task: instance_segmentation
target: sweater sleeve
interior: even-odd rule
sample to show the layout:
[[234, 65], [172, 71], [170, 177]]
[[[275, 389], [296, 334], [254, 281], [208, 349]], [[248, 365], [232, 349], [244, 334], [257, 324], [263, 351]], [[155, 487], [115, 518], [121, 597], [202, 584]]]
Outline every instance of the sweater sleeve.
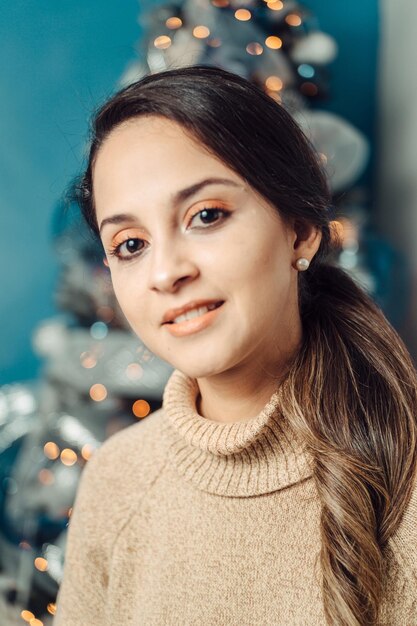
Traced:
[[96, 624], [107, 625], [106, 608], [108, 583], [111, 570], [112, 550], [119, 533], [130, 517], [161, 467], [154, 444], [159, 423], [156, 419], [158, 411], [141, 423], [132, 425], [113, 435], [98, 449], [87, 463], [81, 476], [68, 528], [63, 577], [57, 598], [57, 607], [53, 626], [83, 626]]

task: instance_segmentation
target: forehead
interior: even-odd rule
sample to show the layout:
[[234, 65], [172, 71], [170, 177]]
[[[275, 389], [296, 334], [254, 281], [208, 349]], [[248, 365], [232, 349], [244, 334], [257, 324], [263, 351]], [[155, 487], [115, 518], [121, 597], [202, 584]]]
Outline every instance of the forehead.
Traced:
[[204, 178], [227, 176], [240, 184], [244, 182], [239, 175], [208, 150], [203, 143], [189, 134], [181, 125], [162, 117], [148, 116], [131, 119], [121, 124], [111, 131], [98, 151], [93, 169], [93, 191], [97, 213], [106, 212], [122, 203], [139, 206], [155, 201], [163, 203], [167, 202], [172, 193]]
[[168, 155], [174, 151], [184, 156], [191, 153], [195, 157], [218, 160], [200, 140], [175, 121], [157, 115], [147, 115], [130, 119], [120, 124], [110, 131], [98, 151], [94, 165], [94, 173], [98, 169], [114, 163], [114, 159], [122, 159], [126, 160], [132, 157], [137, 160], [142, 158], [151, 164], [154, 157], [161, 159], [164, 154]]

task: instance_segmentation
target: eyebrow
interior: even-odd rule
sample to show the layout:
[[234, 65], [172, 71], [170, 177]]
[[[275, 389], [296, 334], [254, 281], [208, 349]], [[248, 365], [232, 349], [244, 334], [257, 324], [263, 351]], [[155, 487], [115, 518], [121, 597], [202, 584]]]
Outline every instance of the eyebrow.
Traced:
[[[222, 184], [240, 188], [242, 185], [230, 179], [216, 177], [212, 177], [200, 181], [186, 188], [180, 190], [173, 194], [171, 198], [172, 205], [176, 206], [193, 196], [205, 186], [217, 184]], [[123, 213], [121, 214], [117, 214], [103, 220], [100, 226], [99, 232], [101, 233], [105, 225], [110, 224], [119, 224], [127, 221], [131, 221], [135, 219], [135, 215]]]

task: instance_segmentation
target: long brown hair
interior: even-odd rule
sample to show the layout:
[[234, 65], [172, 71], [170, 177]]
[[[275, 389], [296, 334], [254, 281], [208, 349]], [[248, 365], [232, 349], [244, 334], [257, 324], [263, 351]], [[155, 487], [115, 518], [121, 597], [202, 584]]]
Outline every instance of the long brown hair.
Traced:
[[331, 245], [328, 185], [314, 150], [289, 114], [262, 90], [239, 76], [215, 67], [197, 65], [149, 75], [118, 92], [95, 114], [88, 164], [77, 186], [77, 198], [89, 227], [98, 236], [93, 194], [92, 168], [100, 145], [115, 126], [129, 119], [143, 115], [159, 115], [175, 121], [242, 177], [274, 206], [283, 218], [297, 218], [315, 225], [323, 233], [320, 247], [307, 272], [299, 272], [299, 300], [303, 331], [303, 342], [282, 385], [282, 412], [303, 437], [314, 459], [314, 477], [321, 502], [321, 554], [324, 606], [327, 623], [348, 626], [376, 623], [382, 596], [385, 572], [384, 547], [397, 528], [410, 498], [417, 462], [417, 383], [415, 370], [403, 342], [371, 299], [346, 273], [329, 261]]

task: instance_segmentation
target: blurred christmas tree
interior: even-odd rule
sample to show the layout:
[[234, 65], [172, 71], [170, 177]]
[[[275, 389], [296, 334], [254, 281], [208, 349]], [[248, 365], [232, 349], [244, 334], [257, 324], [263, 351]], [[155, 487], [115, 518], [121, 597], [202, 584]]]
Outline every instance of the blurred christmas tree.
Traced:
[[[111, 434], [160, 407], [163, 388], [172, 368], [158, 359], [132, 334], [116, 302], [100, 244], [93, 240], [80, 218], [78, 207], [65, 201], [57, 206], [53, 227], [54, 245], [62, 270], [56, 293], [56, 304], [63, 314], [42, 324], [34, 334], [34, 347], [45, 359], [43, 378], [35, 383], [7, 385], [0, 389], [0, 542], [1, 583], [4, 595], [28, 623], [43, 624], [54, 611], [54, 602], [62, 574], [67, 524], [82, 468], [96, 448]], [[290, 0], [240, 0], [187, 0], [168, 4], [151, 2], [145, 12], [143, 2], [139, 20], [143, 30], [135, 59], [120, 80], [123, 86], [149, 73], [196, 63], [222, 67], [254, 82], [293, 114], [320, 154], [333, 191], [337, 217], [334, 224], [339, 236], [338, 262], [368, 289], [395, 323], [399, 323], [405, 307], [406, 266], [400, 256], [376, 236], [369, 219], [369, 194], [354, 186], [367, 165], [370, 151], [367, 140], [357, 129], [337, 115], [320, 110], [320, 103], [329, 98], [329, 66], [337, 54], [337, 45], [333, 38], [320, 30], [315, 17], [306, 6]]]

